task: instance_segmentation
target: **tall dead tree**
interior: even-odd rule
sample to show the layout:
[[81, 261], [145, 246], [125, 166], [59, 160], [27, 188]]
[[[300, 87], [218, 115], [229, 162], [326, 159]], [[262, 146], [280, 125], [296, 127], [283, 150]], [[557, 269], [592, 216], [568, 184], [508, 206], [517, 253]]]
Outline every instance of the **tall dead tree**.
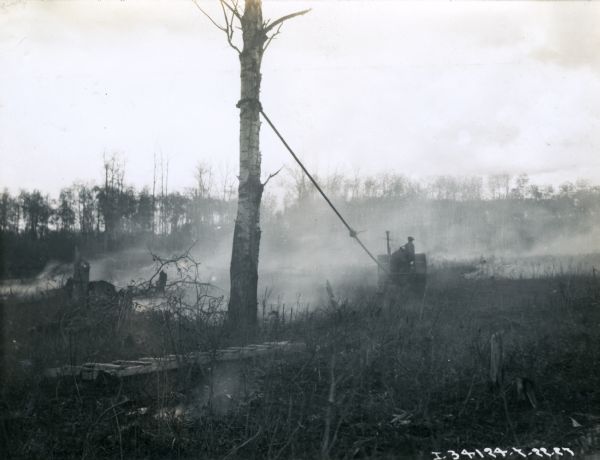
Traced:
[[[215, 26], [225, 33], [229, 44], [238, 54], [241, 67], [241, 95], [237, 106], [240, 110], [238, 206], [234, 232], [230, 270], [230, 297], [228, 309], [230, 323], [239, 332], [246, 336], [251, 336], [257, 325], [257, 293], [259, 250], [261, 233], [260, 226], [260, 206], [264, 187], [267, 181], [261, 183], [260, 122], [260, 112], [261, 66], [264, 53], [271, 42], [279, 33], [284, 22], [309, 11], [305, 10], [289, 14], [273, 21], [263, 21], [262, 8], [262, 0], [245, 0], [243, 12], [236, 0], [219, 0], [224, 19], [224, 25], [220, 24], [202, 9], [195, 0], [195, 4], [211, 21]], [[238, 46], [234, 37], [234, 26], [242, 30], [242, 45]]]

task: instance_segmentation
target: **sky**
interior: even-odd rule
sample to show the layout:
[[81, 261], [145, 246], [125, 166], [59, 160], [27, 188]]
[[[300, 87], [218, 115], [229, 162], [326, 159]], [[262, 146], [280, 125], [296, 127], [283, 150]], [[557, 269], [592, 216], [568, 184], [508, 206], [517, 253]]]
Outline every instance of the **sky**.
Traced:
[[[312, 172], [324, 173], [370, 174], [393, 171], [418, 179], [441, 175], [529, 174], [535, 182], [556, 184], [581, 178], [600, 184], [600, 2], [486, 2], [292, 1], [264, 1], [264, 18], [272, 18], [310, 7], [312, 12], [287, 22], [267, 51], [263, 62], [262, 103], [266, 112]], [[239, 60], [221, 32], [190, 1], [34, 1], [0, 0], [0, 186], [13, 190], [37, 188], [54, 194], [75, 181], [89, 182], [101, 180], [103, 156], [118, 155], [125, 161], [126, 182], [139, 187], [152, 184], [155, 156], [169, 162], [169, 188], [181, 190], [194, 184], [194, 170], [199, 161], [212, 166], [216, 180], [236, 176], [238, 151]], [[263, 124], [261, 142], [264, 177], [284, 166], [284, 172], [272, 180], [282, 184], [297, 168], [267, 125]], [[216, 0], [198, 2], [216, 19], [222, 18]]]

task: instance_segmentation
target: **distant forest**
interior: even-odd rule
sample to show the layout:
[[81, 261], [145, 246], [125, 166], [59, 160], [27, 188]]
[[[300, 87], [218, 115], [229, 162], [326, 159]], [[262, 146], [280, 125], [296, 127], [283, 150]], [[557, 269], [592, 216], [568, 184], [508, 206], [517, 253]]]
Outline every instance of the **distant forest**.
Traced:
[[[384, 173], [372, 176], [332, 174], [318, 179], [327, 193], [358, 231], [368, 230], [365, 239], [369, 244], [382, 247], [381, 239], [386, 229], [392, 230], [398, 239], [413, 233], [423, 249], [443, 254], [456, 252], [526, 251], [561, 238], [591, 234], [600, 221], [600, 188], [583, 181], [565, 183], [556, 188], [533, 184], [525, 173], [515, 177], [504, 174], [481, 177], [436, 177], [426, 182], [417, 182], [399, 174]], [[126, 184], [124, 166], [114, 157], [104, 162], [103, 185], [92, 186], [79, 183], [62, 189], [56, 199], [38, 190], [22, 190], [15, 196], [4, 190], [0, 199], [0, 256], [3, 278], [34, 276], [49, 260], [70, 261], [77, 245], [88, 257], [143, 244], [170, 250], [180, 249], [196, 240], [202, 245], [214, 245], [231, 237], [236, 210], [235, 185], [230, 179], [216, 185], [210, 166], [197, 166], [196, 186], [184, 191], [166, 191], [164, 179], [140, 190]], [[264, 242], [268, 249], [288, 253], [321, 248], [324, 244], [335, 250], [339, 234], [344, 237], [344, 231], [305, 177], [297, 172], [286, 181], [283, 201], [266, 192], [261, 215]]]

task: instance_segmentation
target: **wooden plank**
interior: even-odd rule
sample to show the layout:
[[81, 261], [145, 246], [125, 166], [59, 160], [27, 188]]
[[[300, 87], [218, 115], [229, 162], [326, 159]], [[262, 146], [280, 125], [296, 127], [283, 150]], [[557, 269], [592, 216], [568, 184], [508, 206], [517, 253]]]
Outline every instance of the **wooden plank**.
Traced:
[[118, 361], [113, 361], [114, 364], [117, 364], [123, 366], [132, 366], [149, 365], [152, 363], [148, 361], [137, 360], [135, 361], [120, 360], [116, 360]]
[[205, 365], [213, 363], [233, 361], [257, 357], [262, 357], [275, 352], [281, 351], [285, 352], [294, 351], [300, 351], [305, 349], [305, 344], [288, 342], [266, 342], [262, 344], [255, 344], [242, 347], [229, 347], [212, 352], [198, 351], [182, 355], [168, 355], [164, 357], [148, 357], [135, 360], [117, 360], [111, 363], [86, 363], [80, 366], [66, 366], [46, 369], [44, 373], [46, 377], [57, 378], [70, 376], [78, 377], [84, 380], [93, 381], [102, 373], [121, 378], [143, 375], [173, 370], [194, 364], [199, 365]]

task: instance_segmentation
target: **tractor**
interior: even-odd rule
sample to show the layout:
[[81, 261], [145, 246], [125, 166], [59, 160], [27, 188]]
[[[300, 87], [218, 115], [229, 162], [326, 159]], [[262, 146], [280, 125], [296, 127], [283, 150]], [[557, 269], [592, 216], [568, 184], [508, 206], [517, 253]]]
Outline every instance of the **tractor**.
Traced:
[[425, 253], [416, 253], [414, 256], [414, 261], [410, 261], [408, 256], [402, 247], [396, 251], [392, 253], [390, 247], [389, 236], [389, 232], [386, 232], [387, 240], [387, 254], [377, 255], [378, 269], [378, 283], [380, 290], [385, 291], [390, 287], [403, 288], [407, 288], [415, 294], [420, 296], [424, 295], [427, 277], [427, 261]]

